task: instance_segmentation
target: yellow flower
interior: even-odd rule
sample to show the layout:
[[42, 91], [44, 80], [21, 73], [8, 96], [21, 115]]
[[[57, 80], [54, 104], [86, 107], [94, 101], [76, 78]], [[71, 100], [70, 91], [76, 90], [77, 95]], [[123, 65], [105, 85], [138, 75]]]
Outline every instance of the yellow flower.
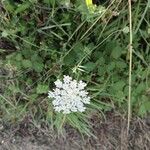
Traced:
[[87, 7], [88, 6], [93, 5], [92, 0], [86, 0]]
[[93, 4], [92, 0], [86, 0], [86, 4], [88, 8], [89, 11], [93, 13], [95, 12], [93, 11], [95, 11], [97, 6]]

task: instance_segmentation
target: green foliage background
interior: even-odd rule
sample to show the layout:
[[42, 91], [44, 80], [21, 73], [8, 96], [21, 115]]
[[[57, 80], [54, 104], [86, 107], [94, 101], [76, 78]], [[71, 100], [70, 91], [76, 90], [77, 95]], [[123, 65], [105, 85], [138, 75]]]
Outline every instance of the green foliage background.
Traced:
[[[88, 136], [92, 134], [89, 129], [92, 124], [88, 121], [93, 114], [101, 115], [105, 115], [105, 112], [113, 110], [118, 111], [123, 114], [127, 114], [128, 82], [128, 77], [129, 55], [128, 51], [129, 35], [128, 8], [126, 0], [118, 0], [102, 2], [94, 13], [90, 12], [87, 7], [84, 0], [76, 0], [72, 1], [66, 0], [33, 0], [19, 1], [5, 0], [1, 2], [0, 12], [0, 63], [1, 69], [0, 78], [1, 82], [0, 105], [0, 116], [3, 120], [15, 123], [22, 120], [26, 116], [30, 115], [37, 122], [46, 122], [52, 129], [53, 127], [60, 131], [65, 123], [67, 123], [76, 128], [82, 133], [86, 133]], [[133, 19], [133, 55], [132, 78], [132, 110], [134, 114], [144, 117], [150, 109], [150, 31], [150, 8], [150, 2], [143, 0], [133, 1], [132, 7]], [[47, 97], [47, 92], [54, 87], [54, 82], [57, 78], [61, 78], [64, 74], [72, 76], [77, 79], [87, 81], [92, 103], [87, 107], [87, 111], [83, 114], [79, 113], [66, 116], [54, 112], [50, 101]]]

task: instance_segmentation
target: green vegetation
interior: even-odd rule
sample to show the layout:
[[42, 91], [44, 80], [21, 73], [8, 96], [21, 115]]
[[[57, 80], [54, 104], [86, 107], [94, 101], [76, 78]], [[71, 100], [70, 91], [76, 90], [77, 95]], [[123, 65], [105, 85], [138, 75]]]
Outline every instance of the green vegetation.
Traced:
[[[2, 0], [0, 6], [0, 87], [0, 116], [3, 121], [14, 123], [20, 122], [26, 116], [31, 116], [34, 121], [40, 123], [44, 122], [51, 128], [56, 129], [61, 132], [65, 124], [71, 125], [82, 133], [92, 135], [90, 128], [91, 124], [90, 119], [93, 115], [102, 115], [105, 117], [105, 111], [118, 111], [122, 114], [127, 115], [128, 101], [129, 57], [129, 33], [128, 6], [126, 0], [120, 0], [104, 1], [93, 11], [88, 10], [84, 0], [29, 0]], [[132, 77], [132, 94], [131, 105], [133, 115], [137, 115], [143, 117], [147, 114], [150, 109], [150, 31], [150, 0], [139, 0], [132, 2], [133, 30], [133, 54]], [[86, 113], [73, 113], [68, 115], [64, 115], [60, 113], [54, 113], [51, 101], [47, 96], [48, 91], [54, 88], [54, 82], [59, 78], [61, 79], [63, 75], [70, 75], [75, 79], [85, 81], [88, 85], [87, 89], [90, 94], [91, 100], [91, 104], [87, 106]]]

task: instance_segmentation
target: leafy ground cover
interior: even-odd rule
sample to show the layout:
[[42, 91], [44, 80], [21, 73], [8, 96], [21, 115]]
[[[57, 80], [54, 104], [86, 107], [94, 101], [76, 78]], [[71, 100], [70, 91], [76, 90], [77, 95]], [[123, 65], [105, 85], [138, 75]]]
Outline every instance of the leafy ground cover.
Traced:
[[[129, 22], [128, 5], [126, 0], [97, 1], [97, 5], [87, 5], [85, 0], [58, 0], [29, 0], [25, 1], [19, 0], [4, 0], [0, 2], [0, 81], [0, 116], [3, 123], [9, 122], [13, 125], [20, 123], [29, 115], [35, 124], [43, 124], [52, 130], [63, 133], [66, 125], [72, 126], [73, 128], [78, 130], [81, 134], [95, 137], [96, 136], [93, 132], [91, 118], [95, 116], [106, 118], [106, 112], [112, 111], [118, 113], [123, 116], [127, 116], [128, 100], [129, 59]], [[131, 104], [133, 116], [145, 117], [148, 113], [150, 109], [150, 42], [149, 36], [150, 34], [150, 19], [149, 15], [150, 11], [150, 1], [139, 0], [137, 1], [132, 1], [133, 49], [132, 80], [132, 91]], [[68, 75], [77, 80], [82, 80], [87, 83], [87, 89], [91, 98], [91, 102], [84, 113], [73, 113], [66, 115], [54, 112], [52, 102], [48, 97], [48, 91], [54, 89], [54, 82], [58, 79], [62, 79], [63, 75]]]

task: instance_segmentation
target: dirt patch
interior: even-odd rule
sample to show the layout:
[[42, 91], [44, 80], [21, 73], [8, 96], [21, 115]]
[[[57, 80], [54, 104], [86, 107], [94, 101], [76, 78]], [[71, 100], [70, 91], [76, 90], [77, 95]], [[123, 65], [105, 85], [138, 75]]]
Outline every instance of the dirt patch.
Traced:
[[105, 121], [100, 120], [95, 118], [93, 125], [94, 133], [98, 138], [83, 137], [77, 132], [73, 129], [68, 126], [64, 132], [64, 136], [59, 137], [51, 131], [45, 128], [39, 127], [34, 125], [29, 121], [23, 122], [16, 126], [11, 127], [4, 125], [0, 127], [0, 150], [85, 150], [83, 149], [90, 150], [128, 150], [126, 149], [133, 150], [149, 150], [150, 144], [150, 128], [149, 119], [143, 119], [137, 118], [132, 120], [129, 136], [127, 138], [126, 129], [126, 120], [121, 117], [117, 115], [108, 114]]

